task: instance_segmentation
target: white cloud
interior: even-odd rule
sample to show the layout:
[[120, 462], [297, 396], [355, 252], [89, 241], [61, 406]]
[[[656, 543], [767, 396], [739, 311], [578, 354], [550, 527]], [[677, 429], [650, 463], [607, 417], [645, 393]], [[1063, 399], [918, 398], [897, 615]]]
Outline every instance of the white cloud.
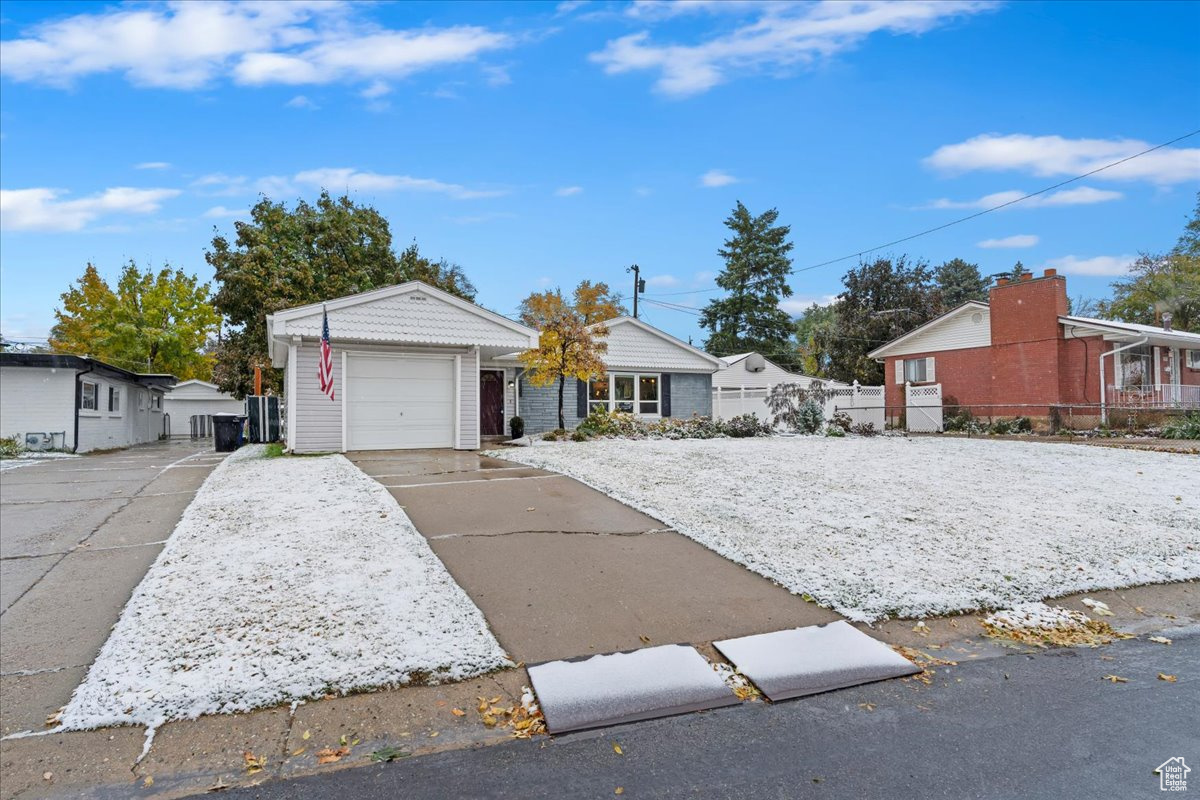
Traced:
[[78, 231], [94, 220], [103, 216], [125, 214], [150, 214], [159, 210], [162, 201], [179, 195], [181, 191], [172, 189], [140, 189], [128, 187], [114, 187], [97, 194], [73, 200], [63, 200], [59, 197], [67, 193], [63, 190], [48, 188], [38, 188], [11, 190], [0, 188], [0, 220], [5, 230]]
[[1039, 237], [1035, 235], [1022, 234], [999, 238], [987, 239], [976, 243], [979, 248], [989, 249], [1024, 248], [1036, 246], [1039, 241]]
[[320, 107], [307, 96], [301, 94], [293, 97], [285, 103], [285, 107], [312, 110], [316, 110]]
[[[944, 172], [959, 173], [974, 171], [1020, 171], [1040, 177], [1055, 177], [1083, 174], [1148, 149], [1154, 145], [1145, 141], [1133, 139], [1069, 139], [1055, 135], [1045, 136], [984, 134], [957, 144], [942, 146], [924, 160], [927, 165]], [[1114, 180], [1143, 180], [1162, 185], [1200, 180], [1200, 148], [1164, 148], [1095, 174], [1095, 179]]]
[[244, 176], [234, 176], [223, 173], [211, 173], [201, 176], [191, 182], [191, 187], [198, 190], [198, 193], [204, 196], [234, 196], [244, 194], [251, 191], [248, 179]]
[[389, 84], [381, 80], [376, 80], [360, 92], [360, 96], [367, 99], [375, 99], [389, 94], [392, 90]]
[[1097, 256], [1089, 258], [1081, 258], [1073, 255], [1049, 260], [1045, 262], [1044, 267], [1057, 269], [1061, 273], [1092, 276], [1122, 276], [1127, 274], [1131, 265], [1136, 261], [1137, 256], [1133, 255], [1107, 256]]
[[204, 212], [203, 217], [208, 218], [225, 218], [248, 215], [248, 210], [244, 208], [229, 208], [219, 205], [211, 208]]
[[738, 178], [721, 170], [713, 169], [701, 176], [699, 180], [700, 185], [707, 188], [715, 188], [725, 186], [739, 182]]
[[118, 72], [135, 85], [179, 89], [197, 89], [224, 77], [245, 84], [323, 84], [335, 81], [404, 76], [442, 65], [472, 60], [480, 54], [513, 46], [513, 37], [476, 26], [392, 30], [358, 19], [356, 5], [315, 0], [285, 2], [208, 3], [184, 2], [113, 8], [61, 18], [29, 28], [22, 37], [0, 42], [0, 71], [13, 80], [67, 86], [82, 76]]
[[568, 186], [559, 188], [555, 191], [555, 195], [559, 197], [571, 197], [580, 194], [584, 191], [582, 186]]
[[794, 317], [799, 316], [810, 307], [814, 304], [821, 306], [825, 306], [837, 301], [837, 295], [828, 294], [817, 297], [802, 297], [794, 296], [784, 300], [779, 303], [779, 308]]
[[669, 274], [655, 275], [646, 279], [647, 286], [666, 288], [678, 286], [683, 282], [678, 278]]
[[152, 161], [148, 162], [143, 162], [135, 165], [135, 169], [142, 170], [163, 170], [171, 168], [171, 163], [161, 161]]
[[[1009, 207], [1010, 208], [1025, 208], [1088, 205], [1121, 199], [1124, 195], [1117, 191], [1096, 189], [1092, 187], [1083, 186], [1035, 196]], [[1010, 190], [991, 194], [972, 200], [959, 201], [943, 198], [934, 201], [923, 207], [929, 209], [982, 209], [993, 208], [1020, 199], [1028, 193], [1018, 190]]]
[[[434, 179], [360, 171], [349, 168], [322, 168], [298, 172], [292, 179], [293, 183], [316, 188], [327, 188], [331, 191], [354, 191], [371, 192], [410, 191], [442, 194], [455, 199], [475, 199], [501, 196], [507, 194], [507, 190], [495, 190], [473, 189], [457, 184], [448, 183]], [[268, 178], [269, 182], [279, 178]]]
[[495, 87], [508, 85], [512, 83], [512, 79], [507, 66], [492, 65], [482, 67], [482, 72], [485, 77], [485, 82], [490, 86]]
[[[764, 72], [778, 74], [851, 48], [873, 33], [920, 34], [956, 18], [992, 8], [994, 4], [972, 0], [915, 0], [903, 3], [861, 2], [804, 4], [796, 3], [773, 3], [733, 5], [717, 4], [720, 9], [744, 10], [762, 8], [758, 18], [697, 44], [657, 44], [647, 30], [609, 41], [604, 49], [589, 56], [610, 75], [649, 70], [659, 73], [654, 89], [667, 95], [684, 96], [700, 93], [742, 74]], [[635, 4], [630, 11], [636, 16], [660, 16], [714, 8], [711, 3], [694, 3], [686, 5]]]

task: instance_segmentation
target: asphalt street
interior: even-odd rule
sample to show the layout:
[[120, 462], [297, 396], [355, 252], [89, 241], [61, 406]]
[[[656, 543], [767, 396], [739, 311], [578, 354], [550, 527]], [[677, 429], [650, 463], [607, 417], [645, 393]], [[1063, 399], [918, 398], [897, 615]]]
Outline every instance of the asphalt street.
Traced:
[[[1175, 632], [1170, 646], [1138, 638], [1104, 647], [1023, 652], [938, 668], [930, 686], [911, 680], [896, 680], [775, 704], [759, 703], [590, 732], [449, 752], [233, 790], [226, 797], [263, 800], [344, 797], [363, 798], [697, 798], [1082, 798], [1162, 798], [1155, 767], [1178, 755], [1190, 766], [1200, 764], [1200, 631]], [[1200, 772], [1193, 772], [1189, 791], [1200, 792]]]

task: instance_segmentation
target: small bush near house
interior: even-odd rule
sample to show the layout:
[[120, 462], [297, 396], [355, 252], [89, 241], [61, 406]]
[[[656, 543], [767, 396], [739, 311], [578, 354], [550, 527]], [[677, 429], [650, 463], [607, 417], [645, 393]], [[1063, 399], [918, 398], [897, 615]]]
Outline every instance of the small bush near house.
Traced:
[[523, 437], [525, 427], [523, 419], [519, 416], [515, 416], [509, 420], [509, 426], [512, 439], [519, 439]]
[[1001, 419], [994, 421], [988, 429], [989, 433], [995, 435], [1007, 435], [1032, 432], [1032, 422], [1030, 418], [1025, 416], [1019, 416], [1010, 420]]
[[554, 441], [565, 440], [567, 436], [567, 431], [563, 429], [557, 429], [547, 432], [542, 435], [543, 440]]
[[831, 424], [825, 430], [825, 436], [829, 437], [842, 438], [846, 436], [846, 431], [839, 426]]
[[820, 432], [824, 426], [823, 405], [829, 394], [822, 382], [814, 380], [807, 387], [797, 383], [774, 385], [767, 398], [767, 403], [772, 415], [771, 423], [775, 426], [781, 425], [792, 431], [810, 434]]
[[878, 432], [873, 423], [868, 422], [852, 425], [850, 432], [856, 435], [867, 437], [878, 435]]
[[17, 457], [25, 450], [17, 436], [0, 438], [0, 458], [13, 458]]
[[985, 426], [978, 421], [969, 409], [959, 407], [953, 414], [945, 418], [943, 426], [944, 431], [950, 432], [981, 433], [985, 431]]
[[771, 435], [772, 431], [771, 426], [760, 420], [753, 414], [745, 414], [720, 422], [721, 431], [731, 438], [746, 438]]
[[1200, 439], [1200, 413], [1193, 412], [1180, 419], [1170, 422], [1161, 429], [1160, 437], [1170, 439]]
[[849, 413], [844, 411], [836, 411], [829, 422], [829, 426], [839, 429], [844, 433], [849, 432], [853, 424], [853, 420]]
[[264, 458], [274, 458], [284, 456], [284, 446], [282, 443], [274, 442], [266, 445], [264, 453]]
[[576, 442], [583, 442], [589, 440], [589, 436], [583, 431], [577, 429], [570, 433], [570, 440]]

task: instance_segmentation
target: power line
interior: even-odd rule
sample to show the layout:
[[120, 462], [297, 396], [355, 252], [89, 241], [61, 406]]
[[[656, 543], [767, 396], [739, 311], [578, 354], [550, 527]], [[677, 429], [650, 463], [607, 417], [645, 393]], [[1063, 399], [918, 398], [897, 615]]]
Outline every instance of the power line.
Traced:
[[[1200, 128], [1171, 140], [1081, 174], [1014, 199], [949, 222], [892, 241], [843, 256], [807, 266], [791, 270], [792, 274], [814, 270], [861, 256], [925, 236], [1022, 202], [1086, 178], [1200, 134]], [[704, 289], [653, 295], [659, 297], [695, 294], [723, 291], [718, 287]]]

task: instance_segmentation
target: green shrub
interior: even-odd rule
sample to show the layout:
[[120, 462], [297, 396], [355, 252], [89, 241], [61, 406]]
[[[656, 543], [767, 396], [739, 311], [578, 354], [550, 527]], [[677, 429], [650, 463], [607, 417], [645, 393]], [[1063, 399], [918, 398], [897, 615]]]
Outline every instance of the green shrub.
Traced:
[[589, 441], [589, 436], [584, 431], [577, 429], [570, 434], [571, 441], [580, 442]]
[[542, 439], [548, 441], [554, 441], [565, 440], [567, 433], [564, 429], [556, 429], [551, 431], [546, 432], [542, 435]]
[[987, 431], [994, 435], [1007, 435], [1032, 432], [1032, 422], [1030, 418], [1026, 416], [1019, 416], [1010, 420], [1000, 419], [993, 422]]
[[1169, 423], [1161, 429], [1160, 437], [1170, 439], [1200, 439], [1200, 412], [1191, 412], [1185, 416]]
[[756, 415], [747, 413], [724, 421], [719, 423], [721, 431], [726, 435], [732, 438], [746, 438], [772, 435], [773, 431], [770, 425], [760, 420]]
[[515, 416], [509, 420], [509, 425], [512, 439], [521, 439], [524, 435], [525, 424], [522, 418], [518, 416]]
[[825, 436], [829, 437], [842, 438], [846, 437], [846, 432], [842, 427], [831, 424], [825, 428]]
[[839, 429], [843, 434], [849, 432], [853, 424], [853, 420], [849, 413], [844, 411], [836, 411], [829, 422], [829, 426]]
[[17, 457], [24, 451], [24, 447], [16, 436], [0, 438], [0, 457], [5, 458], [13, 458]]
[[982, 433], [987, 428], [978, 421], [969, 409], [959, 407], [955, 412], [945, 418], [943, 426], [944, 431], [949, 432]]
[[874, 436], [879, 433], [872, 422], [864, 422], [853, 425], [850, 432], [856, 435], [867, 437]]

